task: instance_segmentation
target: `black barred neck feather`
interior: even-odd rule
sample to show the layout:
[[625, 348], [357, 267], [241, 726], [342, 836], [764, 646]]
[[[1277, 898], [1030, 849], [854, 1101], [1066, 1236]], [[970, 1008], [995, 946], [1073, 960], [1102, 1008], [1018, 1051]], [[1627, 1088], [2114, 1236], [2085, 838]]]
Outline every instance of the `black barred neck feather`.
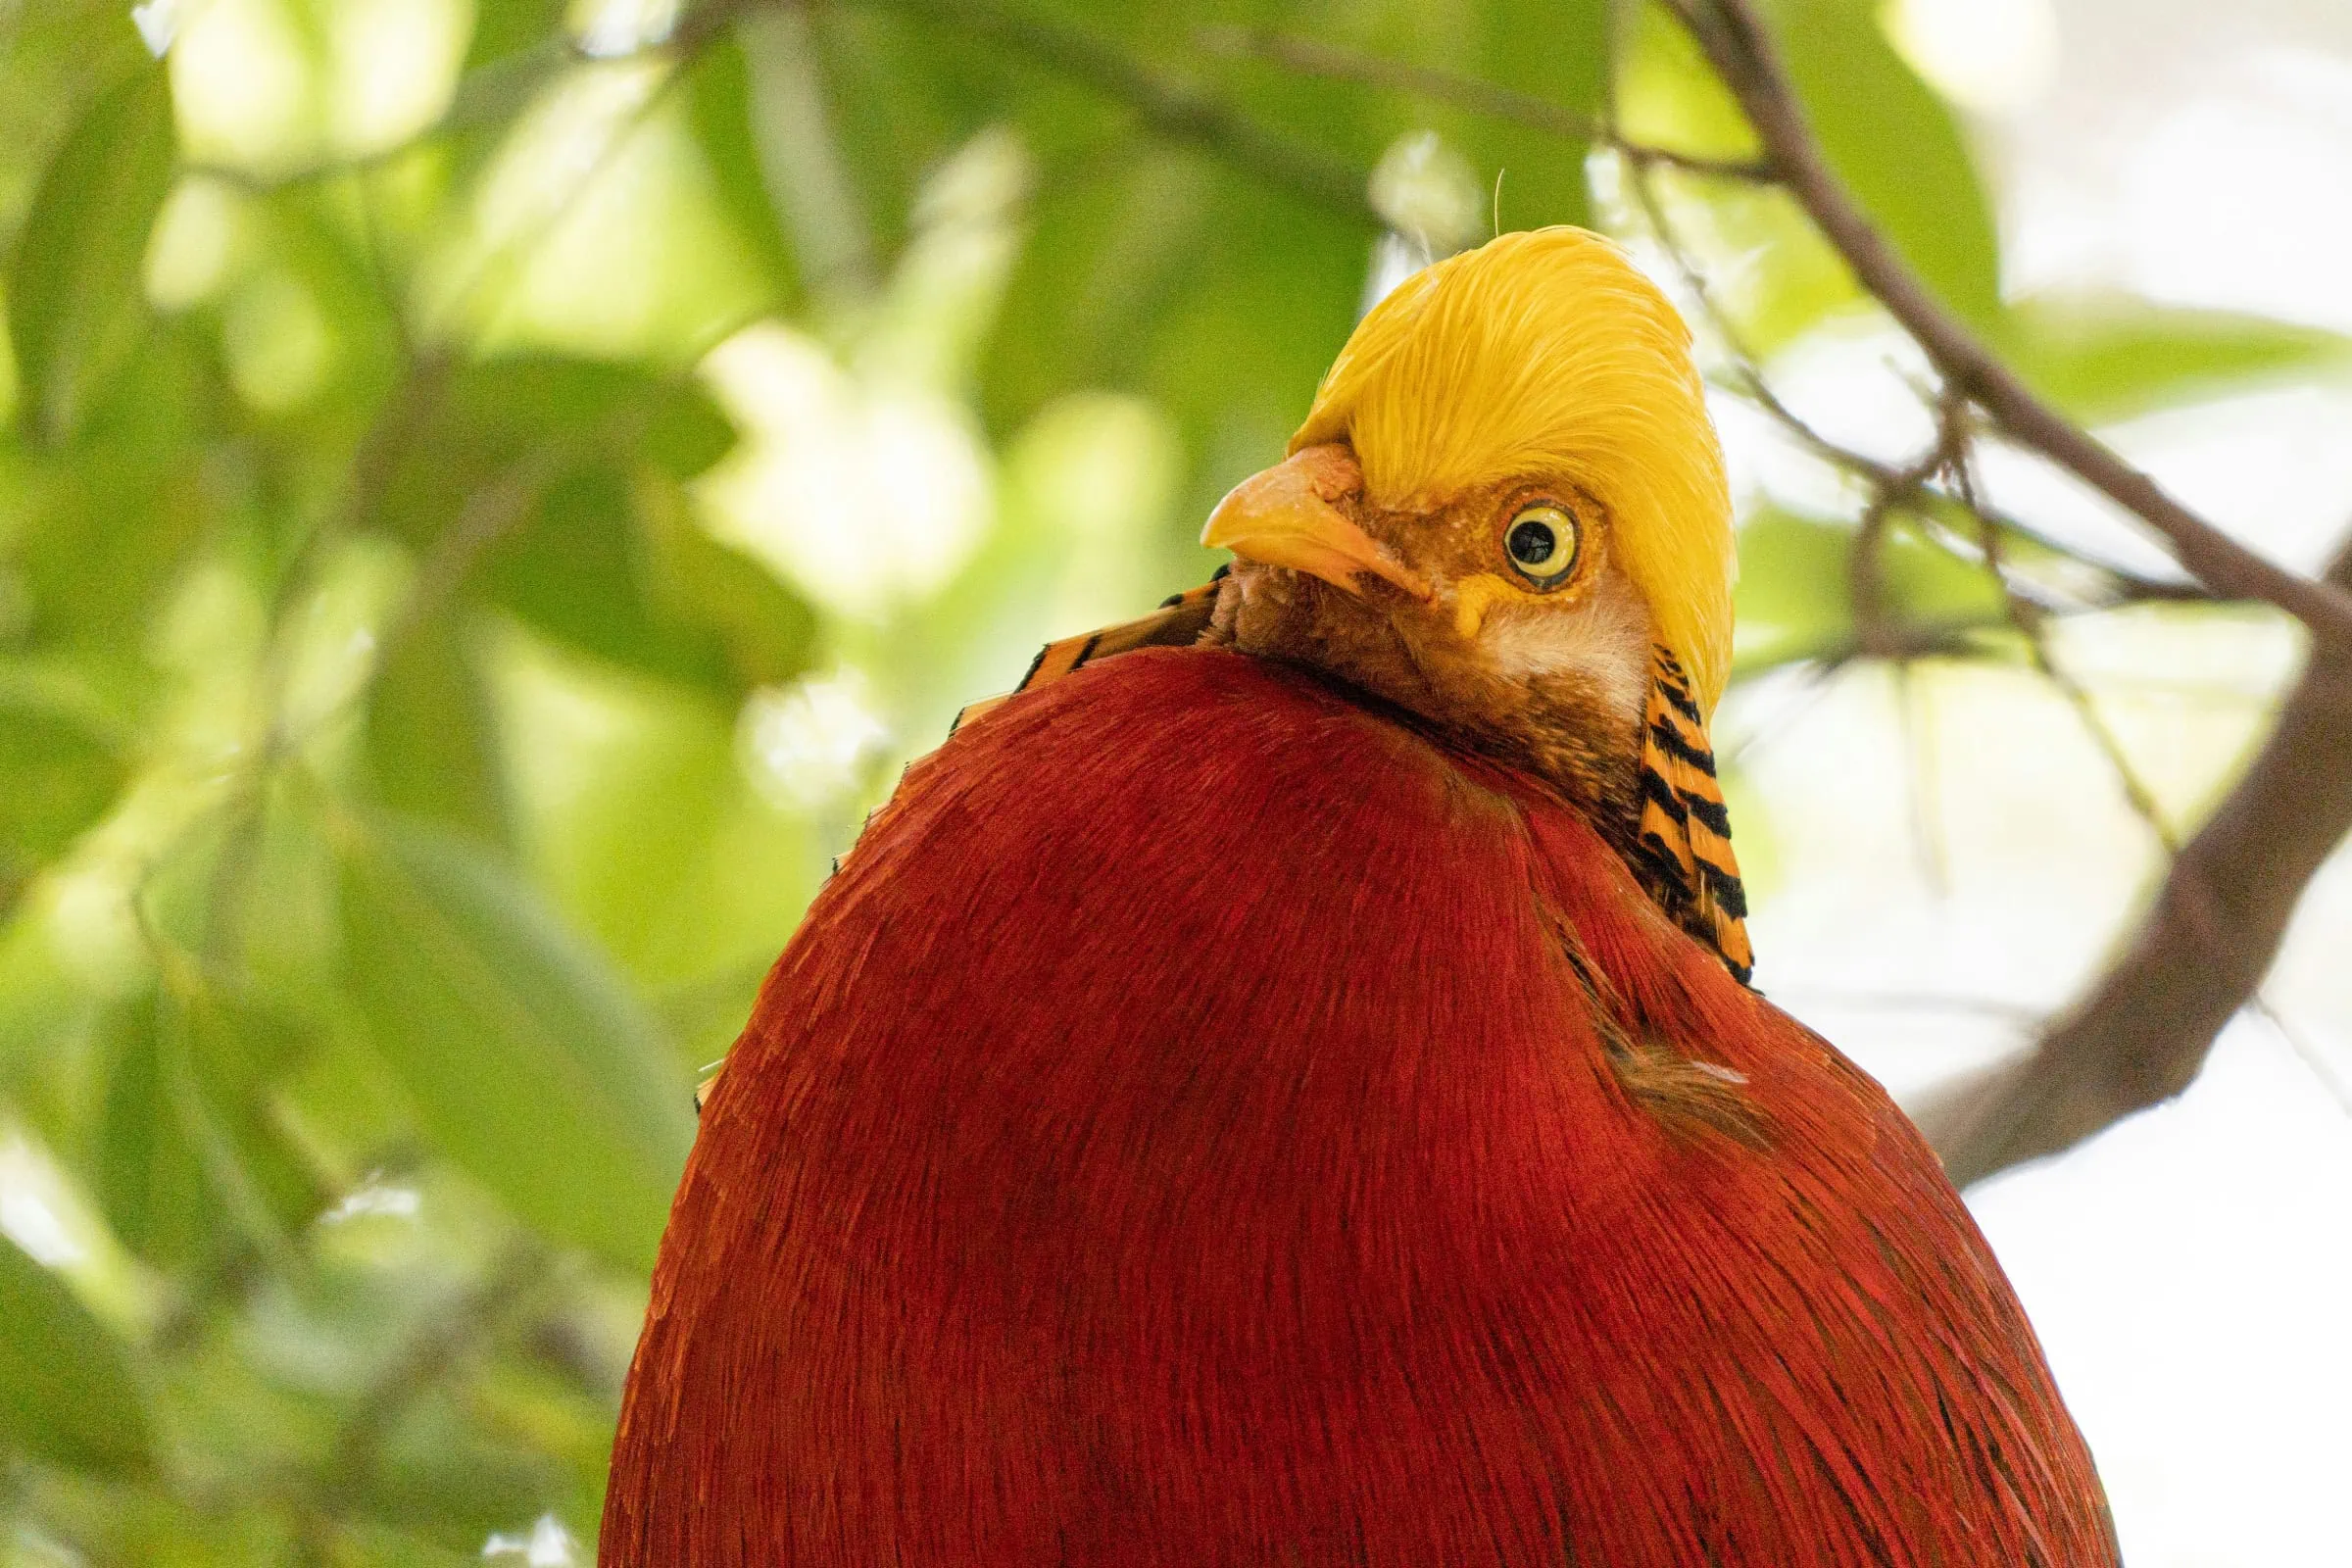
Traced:
[[1654, 647], [1651, 693], [1644, 718], [1639, 784], [1641, 816], [1629, 861], [1654, 900], [1694, 937], [1708, 945], [1742, 984], [1751, 979], [1753, 956], [1745, 927], [1746, 900], [1731, 839], [1731, 826], [1704, 719], [1682, 668], [1669, 650]]

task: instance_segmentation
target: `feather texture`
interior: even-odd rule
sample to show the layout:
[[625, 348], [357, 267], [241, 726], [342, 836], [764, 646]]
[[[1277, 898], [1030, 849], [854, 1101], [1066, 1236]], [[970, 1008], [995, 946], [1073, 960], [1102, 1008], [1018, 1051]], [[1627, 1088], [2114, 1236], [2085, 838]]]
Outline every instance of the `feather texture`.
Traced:
[[1671, 652], [1661, 644], [1653, 649], [1650, 687], [1644, 712], [1640, 773], [1641, 811], [1637, 838], [1630, 851], [1636, 872], [1662, 906], [1718, 953], [1733, 974], [1744, 983], [1750, 978], [1755, 956], [1745, 928], [1746, 898], [1731, 841], [1731, 826], [1704, 719], [1688, 681]]
[[1575, 486], [1610, 507], [1615, 552], [1651, 612], [1655, 632], [1689, 672], [1699, 707], [1710, 713], [1730, 672], [1735, 553], [1728, 481], [1685, 323], [1669, 301], [1612, 241], [1579, 227], [1557, 226], [1507, 235], [1420, 270], [1367, 313], [1329, 370], [1290, 451], [1346, 440], [1361, 466], [1367, 501], [1386, 510], [1424, 511], [1463, 491], [1516, 476], [1540, 476]]
[[1496, 1565], [2095, 1568], [2115, 1562], [2095, 1478], [2012, 1293], [1928, 1150], [1872, 1080], [1751, 992], [1663, 914], [1589, 826], [1527, 777], [1452, 753], [1300, 671], [1226, 652], [1145, 648], [1004, 703], [909, 770], [786, 948], [709, 1108], [666, 1236], [620, 1425], [599, 1560], [609, 1568], [760, 1565]]

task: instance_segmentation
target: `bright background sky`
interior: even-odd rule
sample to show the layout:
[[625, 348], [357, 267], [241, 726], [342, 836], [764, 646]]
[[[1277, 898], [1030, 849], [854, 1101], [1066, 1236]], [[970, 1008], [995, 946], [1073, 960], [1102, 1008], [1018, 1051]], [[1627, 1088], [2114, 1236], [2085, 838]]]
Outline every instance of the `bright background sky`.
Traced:
[[[2264, 995], [2275, 1019], [2241, 1015], [2188, 1094], [2065, 1155], [1985, 1182], [1970, 1199], [2034, 1319], [2107, 1481], [2132, 1568], [2352, 1563], [2352, 1113], [2324, 1079], [2352, 1080], [2352, 859], [2340, 852], [2311, 890]], [[2154, 847], [2061, 702], [2021, 672], [1944, 666], [1913, 676], [1910, 755], [1886, 671], [1857, 669], [1817, 694], [1766, 687], [1735, 698], [1717, 739], [1741, 755], [1759, 801], [1739, 825], [1807, 868], [1758, 910], [1759, 983], [1903, 1094], [2016, 1044], [2094, 974], [2120, 932], [2116, 891], [2155, 876]], [[2174, 303], [2237, 308], [2352, 332], [2352, 6], [2327, 0], [1907, 0], [1901, 12], [1915, 61], [1972, 111], [1999, 194], [2008, 293], [2105, 283]], [[2061, 653], [2086, 679], [2174, 821], [2193, 825], [2296, 662], [2292, 634], [2265, 620], [2216, 624], [2192, 636], [2107, 616], [2074, 627]], [[2352, 392], [2319, 389], [2252, 396], [2106, 431], [2123, 450], [2240, 537], [2299, 568], [2319, 565], [2352, 518]], [[1884, 428], [1880, 344], [1802, 350], [1785, 369], [1803, 406], [1859, 440], [1901, 452], [1917, 433]], [[2031, 516], [2072, 508], [2087, 530], [2110, 526], [2057, 484], [2024, 472], [2004, 492]], [[1726, 436], [1755, 483], [1781, 462], [1735, 417]]]

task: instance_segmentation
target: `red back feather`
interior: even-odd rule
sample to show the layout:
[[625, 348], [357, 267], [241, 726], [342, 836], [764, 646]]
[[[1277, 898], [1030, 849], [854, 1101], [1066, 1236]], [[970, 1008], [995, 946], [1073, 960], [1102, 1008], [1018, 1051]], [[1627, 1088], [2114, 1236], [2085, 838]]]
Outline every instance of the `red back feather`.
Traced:
[[[1224, 652], [1145, 649], [1012, 700], [910, 770], [787, 947], [709, 1107], [666, 1235], [616, 1445], [600, 1558], [607, 1568], [746, 1565], [1602, 1565], [1623, 1568], [2114, 1564], [2097, 1480], [2012, 1292], [1928, 1149], [1870, 1078], [1751, 992], [1662, 913], [1588, 826], [1529, 778], [1453, 755], [1302, 673]], [[1676, 1120], [1626, 1088], [1623, 1043], [1670, 1054], [1743, 1097], [1758, 1138]]]

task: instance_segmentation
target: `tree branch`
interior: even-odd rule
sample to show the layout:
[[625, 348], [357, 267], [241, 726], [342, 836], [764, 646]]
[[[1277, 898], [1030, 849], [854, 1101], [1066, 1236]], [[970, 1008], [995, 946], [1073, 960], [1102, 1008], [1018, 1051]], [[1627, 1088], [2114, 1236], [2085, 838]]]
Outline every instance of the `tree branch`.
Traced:
[[1876, 228], [1827, 163], [1750, 0], [1665, 0], [1743, 109], [1777, 179], [1793, 195], [1860, 282], [1917, 341], [1943, 376], [1982, 407], [2002, 434], [2055, 463], [2131, 513], [2164, 537], [2184, 567], [2218, 591], [2268, 602], [2301, 618], [2323, 639], [2352, 648], [2352, 599], [2344, 591], [2287, 571], [2251, 553], [2047, 405], [1936, 300]]
[[[1977, 522], [1987, 542], [1985, 564], [2007, 596], [2021, 592], [2020, 584], [1991, 558], [2003, 536], [2019, 539], [2095, 573], [2100, 589], [2088, 609], [2150, 602], [2217, 603], [2227, 601], [2199, 582], [2151, 579], [2115, 564], [2086, 558], [1987, 503], [1967, 478], [1973, 439], [1965, 424], [1966, 401], [1945, 385], [1936, 397], [1936, 442], [1930, 455], [1942, 459], [1923, 466], [1897, 466], [1831, 440], [1787, 404], [1777, 393], [1677, 232], [1651, 182], [1652, 165], [1642, 162], [1636, 147], [1609, 132], [1603, 136], [1630, 162], [1624, 185], [1729, 361], [1731, 388], [1784, 428], [1801, 446], [1861, 484], [1875, 497], [1908, 507], [1925, 520], [1938, 501], [1963, 510]], [[1960, 482], [1939, 488], [1936, 476], [1947, 470]]]
[[[2179, 1094], [2196, 1077], [2221, 1028], [2255, 996], [2307, 884], [2352, 825], [2352, 651], [2317, 642], [2272, 735], [2241, 779], [2179, 856], [2139, 932], [2088, 994], [2027, 1055], [1997, 1064], [1929, 1096], [1913, 1112], [1958, 1185], [1966, 1185], [2023, 1161], [2063, 1151], [2123, 1117]], [[2352, 591], [2352, 544], [2346, 544], [2326, 575], [2334, 589]]]
[[[2259, 559], [2038, 399], [1915, 278], [1829, 169], [1749, 0], [1666, 0], [1742, 107], [1764, 149], [1760, 163], [1715, 164], [1625, 142], [1612, 128], [1500, 88], [1259, 33], [1221, 34], [1219, 48], [1255, 53], [1292, 69], [1418, 94], [1480, 113], [1612, 146], [1635, 166], [1637, 191], [1659, 220], [1641, 174], [1663, 164], [1710, 176], [1765, 180], [1786, 186], [1867, 289], [1922, 347], [1943, 381], [1936, 466], [1900, 467], [1833, 446], [1808, 429], [1748, 366], [1745, 391], [1817, 450], [1874, 487], [1886, 506], [1937, 497], [1965, 508], [1992, 528], [2026, 533], [1970, 495], [1936, 489], [1935, 468], [1949, 467], [1971, 403], [2001, 435], [2043, 456], [2114, 501], [2165, 538], [2181, 564], [2213, 592], [2119, 576], [2117, 599], [2239, 597], [2267, 602], [2300, 617], [2315, 633], [2312, 661], [2276, 732], [2240, 785], [2177, 860], [2152, 914], [2130, 953], [2033, 1054], [1941, 1097], [1919, 1113], [1959, 1183], [2062, 1148], [2186, 1086], [2224, 1022], [2254, 994], [2303, 888], [2352, 820], [2352, 549], [2320, 583]], [[960, 28], [1125, 104], [1155, 134], [1200, 146], [1274, 185], [1360, 220], [1379, 222], [1357, 171], [1263, 128], [1198, 85], [1138, 61], [1090, 33], [982, 0], [868, 0]]]

